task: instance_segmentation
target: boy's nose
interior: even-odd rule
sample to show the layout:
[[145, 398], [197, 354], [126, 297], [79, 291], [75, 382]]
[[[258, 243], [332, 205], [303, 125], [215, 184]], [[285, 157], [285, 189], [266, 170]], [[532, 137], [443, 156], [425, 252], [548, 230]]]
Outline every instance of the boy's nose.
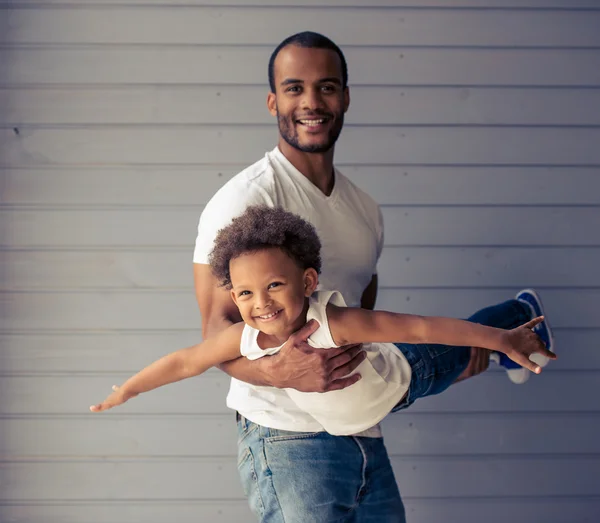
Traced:
[[256, 297], [255, 304], [255, 308], [259, 309], [263, 309], [267, 307], [271, 304], [272, 301], [269, 295], [265, 293], [266, 294], [257, 295]]

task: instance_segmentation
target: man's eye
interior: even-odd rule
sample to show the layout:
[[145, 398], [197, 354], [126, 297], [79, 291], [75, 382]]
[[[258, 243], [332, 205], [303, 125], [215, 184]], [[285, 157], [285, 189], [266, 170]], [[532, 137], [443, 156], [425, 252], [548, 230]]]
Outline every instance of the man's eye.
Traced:
[[331, 92], [335, 91], [335, 87], [332, 85], [324, 85], [322, 88], [323, 91], [327, 92]]
[[287, 89], [287, 92], [294, 92], [292, 93], [300, 92], [300, 87], [298, 86], [292, 86]]

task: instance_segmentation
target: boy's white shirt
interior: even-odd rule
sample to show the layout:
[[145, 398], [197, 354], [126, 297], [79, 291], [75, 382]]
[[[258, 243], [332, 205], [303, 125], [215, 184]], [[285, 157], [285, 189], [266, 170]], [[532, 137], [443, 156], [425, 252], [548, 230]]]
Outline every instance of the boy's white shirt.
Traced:
[[[402, 353], [392, 343], [373, 343], [362, 345], [368, 356], [354, 372], [361, 372], [362, 379], [345, 389], [323, 393], [305, 393], [292, 389], [285, 389], [290, 399], [303, 411], [311, 415], [313, 419], [329, 433], [335, 435], [348, 435], [360, 433], [378, 424], [404, 396], [408, 391], [411, 375], [411, 367]], [[330, 330], [326, 309], [328, 302], [341, 307], [346, 306], [341, 294], [336, 291], [317, 291], [309, 299], [309, 308], [306, 320], [316, 319], [321, 326], [308, 338], [308, 343], [314, 347], [327, 349], [336, 346]], [[240, 345], [240, 351], [242, 355], [252, 360], [268, 355], [276, 354], [281, 347], [261, 349], [257, 341], [259, 330], [245, 324]], [[257, 418], [256, 423], [269, 426], [270, 419], [261, 420], [262, 412], [252, 412], [248, 419]], [[285, 426], [278, 426], [284, 430], [296, 430]]]
[[[326, 196], [292, 165], [277, 147], [260, 160], [231, 179], [209, 201], [200, 218], [193, 262], [207, 265], [217, 232], [252, 205], [279, 206], [304, 218], [315, 226], [322, 244], [322, 269], [319, 279], [319, 289], [338, 289], [349, 306], [360, 306], [362, 294], [376, 272], [377, 262], [383, 247], [383, 221], [378, 204], [336, 169], [334, 187], [330, 195]], [[255, 386], [232, 378], [226, 405], [239, 412], [252, 421], [273, 428], [303, 432], [324, 431], [323, 426], [296, 405], [285, 390], [269, 387]], [[361, 435], [376, 437], [381, 436], [381, 429], [377, 426]]]

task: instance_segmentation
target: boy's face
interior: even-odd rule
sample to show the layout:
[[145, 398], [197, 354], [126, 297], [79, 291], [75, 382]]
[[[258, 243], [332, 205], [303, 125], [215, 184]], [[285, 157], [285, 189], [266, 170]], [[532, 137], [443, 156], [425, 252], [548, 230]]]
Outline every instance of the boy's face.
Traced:
[[239, 310], [244, 322], [268, 335], [276, 337], [282, 343], [294, 332], [304, 325], [306, 298], [314, 292], [318, 282], [318, 275], [314, 269], [303, 270], [282, 249], [272, 248], [244, 254], [230, 261], [230, 273], [232, 285], [231, 295]]

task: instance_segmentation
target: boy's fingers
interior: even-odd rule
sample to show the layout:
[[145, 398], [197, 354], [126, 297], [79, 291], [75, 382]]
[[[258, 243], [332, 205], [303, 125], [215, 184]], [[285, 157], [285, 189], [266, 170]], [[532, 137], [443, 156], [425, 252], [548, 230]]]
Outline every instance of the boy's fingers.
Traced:
[[528, 322], [523, 325], [523, 327], [530, 328], [530, 329], [534, 327], [540, 323], [544, 320], [544, 316], [539, 316], [535, 318], [534, 318]]

